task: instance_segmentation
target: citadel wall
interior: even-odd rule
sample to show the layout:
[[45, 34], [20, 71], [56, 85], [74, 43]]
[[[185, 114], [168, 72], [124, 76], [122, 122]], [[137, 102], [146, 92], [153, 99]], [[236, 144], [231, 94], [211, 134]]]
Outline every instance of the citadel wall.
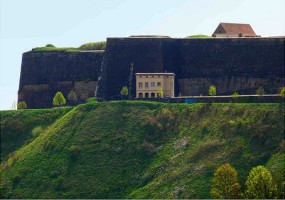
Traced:
[[133, 74], [131, 95], [135, 98], [135, 73], [162, 73], [166, 72], [175, 73], [175, 95], [189, 96], [194, 95], [207, 95], [209, 86], [213, 84], [217, 87], [217, 95], [230, 94], [236, 91], [240, 94], [255, 94], [257, 88], [261, 86], [265, 88], [266, 93], [274, 94], [279, 92], [280, 87], [284, 86], [284, 48], [285, 38], [220, 38], [198, 39], [179, 39], [163, 37], [130, 37], [126, 38], [108, 38], [106, 51], [80, 52], [28, 52], [23, 54], [18, 101], [26, 101], [29, 108], [51, 107], [53, 97], [57, 91], [62, 91], [66, 97], [72, 88], [82, 100], [94, 95], [96, 89], [96, 95], [104, 100], [118, 99], [123, 86], [129, 86], [130, 69], [133, 65]]
[[[102, 81], [99, 85], [100, 89], [98, 96], [108, 100], [115, 98], [119, 95], [122, 87], [128, 85], [131, 63], [134, 63], [134, 73], [151, 73], [172, 72], [176, 74], [175, 93], [178, 95], [188, 96], [193, 95], [208, 95], [208, 87], [213, 84], [217, 87], [217, 94], [232, 94], [235, 90], [241, 94], [255, 94], [257, 88], [261, 86], [264, 87], [267, 93], [278, 93], [278, 91], [284, 84], [284, 38], [232, 38], [186, 39], [162, 38], [109, 38], [107, 41], [107, 47], [102, 69]], [[132, 96], [135, 97], [135, 91], [132, 89]], [[133, 79], [133, 85], [135, 84]]]
[[99, 70], [104, 55], [104, 51], [74, 52], [35, 52], [31, 51], [23, 54], [22, 59], [20, 82], [18, 94], [18, 102], [25, 101], [29, 108], [37, 108], [52, 107], [52, 101], [54, 96], [57, 91], [61, 91], [66, 98], [71, 89], [75, 91], [79, 99], [85, 99], [92, 96], [93, 98], [97, 84]]

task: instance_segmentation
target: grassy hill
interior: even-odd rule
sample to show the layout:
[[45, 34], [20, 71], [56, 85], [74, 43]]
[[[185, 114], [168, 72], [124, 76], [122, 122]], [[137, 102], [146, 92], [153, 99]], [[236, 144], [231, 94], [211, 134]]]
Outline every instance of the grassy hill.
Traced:
[[[236, 168], [239, 174], [239, 179], [243, 183], [252, 167], [259, 165], [265, 165], [271, 172], [280, 185], [284, 178], [284, 108], [278, 104], [167, 104], [150, 102], [128, 101], [118, 102], [88, 103], [74, 108], [15, 111], [10, 111], [1, 112], [1, 136], [6, 137], [5, 143], [1, 143], [1, 154], [3, 145], [14, 144], [5, 150], [4, 156], [1, 160], [1, 196], [7, 198], [210, 198], [209, 192], [214, 170], [221, 164], [228, 162]], [[29, 135], [17, 142], [17, 134]], [[39, 126], [43, 127], [37, 130]]]

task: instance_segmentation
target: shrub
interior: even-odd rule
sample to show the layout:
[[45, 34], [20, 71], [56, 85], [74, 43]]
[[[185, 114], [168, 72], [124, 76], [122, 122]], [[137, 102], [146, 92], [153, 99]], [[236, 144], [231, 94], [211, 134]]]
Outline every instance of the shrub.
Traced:
[[272, 199], [276, 198], [277, 189], [272, 177], [271, 173], [264, 167], [263, 166], [259, 166], [252, 169], [249, 174], [246, 181], [246, 189], [247, 187], [245, 194], [247, 198], [254, 199]]
[[26, 109], [27, 107], [27, 105], [25, 101], [22, 101], [18, 103], [17, 106], [18, 109]]
[[92, 97], [87, 99], [86, 98], [86, 103], [94, 103], [98, 102], [98, 98], [94, 97]]
[[77, 101], [78, 99], [76, 94], [74, 90], [71, 90], [68, 95], [68, 97], [67, 95], [68, 100], [73, 101]]
[[66, 100], [62, 93], [58, 91], [53, 99], [53, 105], [56, 106], [61, 106], [66, 104]]
[[213, 186], [211, 190], [211, 196], [214, 198], [230, 199], [234, 198], [238, 198], [240, 197], [239, 192], [241, 187], [239, 183], [238, 182], [238, 174], [236, 170], [228, 163], [225, 164], [220, 166], [215, 170], [214, 177], [212, 181], [213, 182]]
[[153, 144], [145, 141], [143, 144], [144, 150], [145, 150], [147, 154], [152, 154], [154, 152], [155, 148]]
[[256, 91], [256, 95], [261, 96], [265, 94], [264, 88], [263, 87], [259, 87]]
[[162, 98], [164, 94], [163, 91], [163, 89], [161, 88], [159, 88], [157, 96], [158, 98]]
[[281, 91], [280, 92], [281, 95], [284, 99], [285, 97], [285, 87], [282, 87]]
[[81, 150], [79, 146], [73, 145], [69, 148], [70, 156], [72, 159], [76, 159], [81, 154]]
[[55, 146], [55, 145], [52, 141], [48, 140], [46, 140], [43, 146], [44, 151], [45, 150], [49, 150], [54, 148]]
[[125, 86], [121, 89], [120, 93], [121, 95], [126, 96], [128, 95], [128, 88], [129, 87]]
[[215, 96], [216, 94], [216, 87], [213, 85], [211, 85], [209, 89], [209, 95], [211, 96]]
[[239, 96], [238, 92], [235, 92], [232, 94], [232, 98], [237, 99]]
[[32, 130], [32, 136], [35, 138], [40, 135], [43, 131], [43, 128], [40, 126], [36, 127]]

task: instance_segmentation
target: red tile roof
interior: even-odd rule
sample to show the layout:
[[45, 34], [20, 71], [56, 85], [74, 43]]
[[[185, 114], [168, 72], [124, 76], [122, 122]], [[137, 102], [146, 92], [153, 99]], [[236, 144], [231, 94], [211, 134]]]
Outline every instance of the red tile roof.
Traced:
[[256, 35], [251, 26], [249, 25], [251, 24], [246, 24], [228, 23], [220, 23], [213, 34], [213, 37], [216, 34], [240, 34], [244, 37], [256, 37]]

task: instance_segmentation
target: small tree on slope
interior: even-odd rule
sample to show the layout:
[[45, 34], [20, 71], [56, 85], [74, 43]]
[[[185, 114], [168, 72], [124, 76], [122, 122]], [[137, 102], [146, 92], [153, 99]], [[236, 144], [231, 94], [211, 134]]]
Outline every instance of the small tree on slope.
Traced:
[[233, 198], [237, 198], [241, 197], [239, 192], [241, 187], [239, 183], [238, 182], [238, 174], [236, 170], [228, 163], [225, 164], [220, 166], [215, 170], [213, 181], [212, 179], [213, 185], [211, 191], [211, 196], [214, 198], [229, 199]]
[[53, 105], [56, 106], [62, 106], [66, 104], [66, 100], [62, 93], [61, 92], [57, 92], [54, 98], [53, 99]]
[[253, 168], [250, 172], [246, 182], [246, 188], [247, 188], [245, 192], [246, 197], [252, 199], [272, 199], [276, 198], [277, 189], [272, 177], [271, 173], [264, 167], [263, 166], [260, 166]]

